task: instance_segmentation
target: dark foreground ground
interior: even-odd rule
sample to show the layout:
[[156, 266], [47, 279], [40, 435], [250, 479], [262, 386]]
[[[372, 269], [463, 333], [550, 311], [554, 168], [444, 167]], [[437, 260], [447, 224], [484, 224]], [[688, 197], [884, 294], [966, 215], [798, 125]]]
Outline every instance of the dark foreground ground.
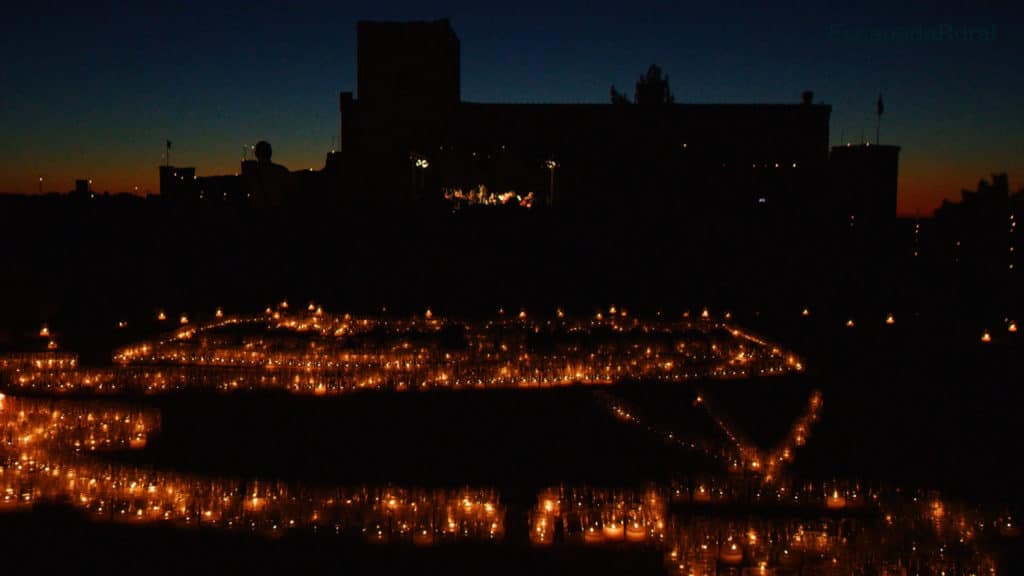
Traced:
[[82, 514], [65, 506], [46, 505], [27, 513], [0, 516], [0, 538], [4, 569], [25, 570], [10, 573], [141, 574], [304, 574], [308, 573], [357, 574], [560, 574], [572, 573], [629, 574], [657, 574], [662, 572], [662, 554], [654, 549], [603, 547], [538, 549], [524, 544], [463, 544], [423, 548], [390, 545], [376, 546], [331, 535], [322, 536], [298, 532], [273, 540], [242, 533], [154, 526], [143, 527], [91, 522]]

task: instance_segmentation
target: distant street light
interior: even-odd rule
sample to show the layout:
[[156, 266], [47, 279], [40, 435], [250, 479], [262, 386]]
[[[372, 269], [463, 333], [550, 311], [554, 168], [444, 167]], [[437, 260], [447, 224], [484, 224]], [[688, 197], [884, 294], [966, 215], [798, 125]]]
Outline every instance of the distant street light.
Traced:
[[545, 166], [549, 169], [549, 189], [548, 202], [549, 206], [553, 205], [555, 184], [555, 170], [559, 165], [554, 159], [550, 159], [545, 162]]
[[413, 188], [413, 195], [418, 197], [425, 185], [425, 170], [430, 167], [430, 163], [427, 158], [416, 153], [411, 153], [410, 158], [412, 168]]
[[38, 176], [38, 188], [39, 194], [42, 194], [43, 186], [43, 180], [44, 180], [42, 176]]

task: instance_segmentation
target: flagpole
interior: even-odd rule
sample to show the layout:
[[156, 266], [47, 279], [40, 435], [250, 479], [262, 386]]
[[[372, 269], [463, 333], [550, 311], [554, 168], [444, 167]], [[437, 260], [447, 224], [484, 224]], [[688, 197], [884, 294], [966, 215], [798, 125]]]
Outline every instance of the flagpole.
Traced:
[[881, 93], [880, 92], [878, 99], [876, 107], [877, 116], [876, 127], [876, 145], [880, 144], [880, 122], [881, 116], [883, 112], [883, 102]]

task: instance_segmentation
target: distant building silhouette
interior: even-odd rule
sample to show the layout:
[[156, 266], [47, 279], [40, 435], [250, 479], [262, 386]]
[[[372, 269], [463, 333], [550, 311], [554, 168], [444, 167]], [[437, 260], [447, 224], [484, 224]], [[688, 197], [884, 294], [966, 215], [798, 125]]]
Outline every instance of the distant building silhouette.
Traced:
[[836, 205], [843, 212], [833, 215], [853, 222], [857, 225], [889, 228], [895, 221], [897, 210], [897, 191], [899, 146], [865, 144], [853, 146], [837, 146], [832, 148], [830, 158], [831, 193]]
[[460, 93], [460, 42], [448, 20], [410, 22], [358, 22], [357, 27], [357, 96], [342, 91], [339, 98], [339, 146], [328, 154], [325, 167], [292, 172], [270, 161], [270, 144], [263, 142], [255, 160], [243, 160], [239, 177], [194, 178], [194, 168], [161, 167], [161, 196], [199, 200], [237, 200], [265, 208], [317, 204], [339, 200], [383, 205], [411, 201], [551, 206], [562, 213], [682, 218], [688, 226], [706, 227], [709, 241], [726, 224], [748, 228], [751, 238], [769, 234], [798, 246], [848, 225], [851, 216], [866, 229], [883, 230], [895, 220], [898, 146], [828, 147], [831, 106], [815, 103], [813, 91], [804, 91], [797, 102], [780, 104], [677, 104], [662, 70], [653, 64], [636, 84], [637, 105], [612, 87], [612, 104], [496, 104], [463, 102]]
[[291, 173], [283, 166], [272, 162], [272, 148], [269, 142], [261, 141], [256, 144], [255, 149], [256, 160], [242, 161], [242, 183], [246, 198], [250, 199], [253, 205], [259, 208], [282, 208], [295, 189]]
[[829, 201], [819, 216], [824, 222], [819, 240], [831, 244], [831, 256], [842, 262], [839, 281], [866, 294], [871, 287], [886, 286], [886, 279], [892, 276], [899, 252], [895, 248], [898, 242], [897, 215], [898, 146], [866, 144], [833, 147], [830, 154], [828, 188]]
[[820, 202], [828, 158], [829, 106], [804, 103], [761, 105], [672, 104], [667, 81], [653, 65], [637, 95], [650, 93], [663, 106], [625, 106], [609, 104], [488, 104], [463, 102], [460, 98], [459, 41], [447, 20], [428, 22], [360, 22], [358, 26], [358, 99], [347, 92], [340, 94], [341, 153], [335, 160], [345, 194], [372, 194], [379, 200], [394, 201], [404, 198], [439, 199], [445, 190], [471, 191], [482, 187], [499, 194], [513, 191], [522, 196], [532, 191], [546, 204], [556, 188], [556, 206], [578, 210], [602, 210], [630, 206], [647, 210], [674, 209], [691, 213], [739, 209], [775, 214], [788, 207], [790, 215], [806, 212], [806, 206]]
[[250, 205], [257, 208], [276, 209], [309, 196], [321, 200], [327, 187], [322, 177], [323, 171], [304, 170], [292, 173], [284, 166], [271, 162], [272, 150], [270, 143], [261, 140], [256, 146], [257, 160], [242, 160], [240, 173], [230, 175], [197, 176], [195, 167], [160, 166], [160, 197], [170, 201], [181, 202], [216, 201]]
[[197, 176], [193, 193], [198, 200], [209, 201], [219, 201], [237, 203], [246, 201], [247, 197], [241, 186], [241, 178], [237, 175], [221, 175], [217, 176]]
[[594, 217], [621, 227], [625, 236], [659, 227], [672, 229], [675, 236], [657, 242], [704, 250], [704, 264], [741, 267], [756, 275], [798, 269], [838, 254], [859, 263], [854, 269], [882, 268], [876, 256], [890, 243], [895, 223], [899, 147], [871, 145], [829, 148], [830, 106], [815, 102], [813, 91], [804, 91], [790, 104], [681, 104], [674, 101], [667, 76], [654, 64], [637, 81], [634, 102], [611, 87], [612, 104], [502, 104], [463, 102], [460, 95], [460, 42], [448, 20], [407, 22], [358, 22], [357, 27], [357, 94], [340, 92], [338, 148], [328, 153], [324, 169], [291, 171], [272, 162], [270, 143], [259, 143], [255, 160], [243, 160], [239, 176], [196, 178], [192, 168], [161, 167], [161, 196], [198, 201], [238, 201], [264, 210], [331, 205], [343, 210], [376, 206], [367, 213], [388, 214], [386, 207], [400, 205], [459, 209], [477, 204], [543, 208], [559, 214], [560, 227], [566, 235], [586, 233]]
[[159, 167], [159, 174], [160, 196], [171, 200], [180, 201], [190, 199], [195, 196], [196, 184], [195, 167], [178, 167], [165, 165]]

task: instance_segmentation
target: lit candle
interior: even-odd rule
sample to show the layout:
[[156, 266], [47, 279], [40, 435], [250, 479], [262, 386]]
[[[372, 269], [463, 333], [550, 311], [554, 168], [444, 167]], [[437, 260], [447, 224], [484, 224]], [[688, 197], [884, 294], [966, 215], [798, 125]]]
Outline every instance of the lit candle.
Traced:
[[743, 550], [734, 542], [730, 541], [722, 545], [719, 556], [721, 561], [726, 564], [735, 565], [741, 563], [743, 558]]
[[433, 543], [433, 530], [427, 527], [420, 527], [413, 533], [413, 543], [417, 546], [431, 546]]
[[832, 509], [840, 509], [846, 507], [846, 500], [845, 496], [841, 494], [835, 489], [832, 494], [827, 498], [826, 503], [827, 508]]
[[549, 517], [545, 515], [541, 515], [534, 520], [533, 526], [530, 532], [530, 539], [532, 544], [539, 545], [549, 545], [553, 543], [554, 533], [552, 526], [552, 522]]
[[595, 526], [591, 524], [584, 533], [584, 542], [588, 544], [597, 544], [603, 542], [603, 535], [602, 531]]
[[645, 540], [648, 534], [647, 529], [637, 521], [634, 521], [627, 526], [626, 531], [626, 539], [631, 542], [641, 542]]
[[793, 550], [783, 549], [779, 557], [779, 561], [780, 565], [787, 569], [792, 569], [798, 566], [801, 561], [801, 556], [800, 552]]
[[623, 536], [624, 532], [622, 524], [612, 521], [604, 524], [603, 529], [604, 535], [610, 540], [621, 540]]
[[703, 503], [710, 502], [710, 491], [706, 489], [702, 484], [694, 493], [694, 501]]

